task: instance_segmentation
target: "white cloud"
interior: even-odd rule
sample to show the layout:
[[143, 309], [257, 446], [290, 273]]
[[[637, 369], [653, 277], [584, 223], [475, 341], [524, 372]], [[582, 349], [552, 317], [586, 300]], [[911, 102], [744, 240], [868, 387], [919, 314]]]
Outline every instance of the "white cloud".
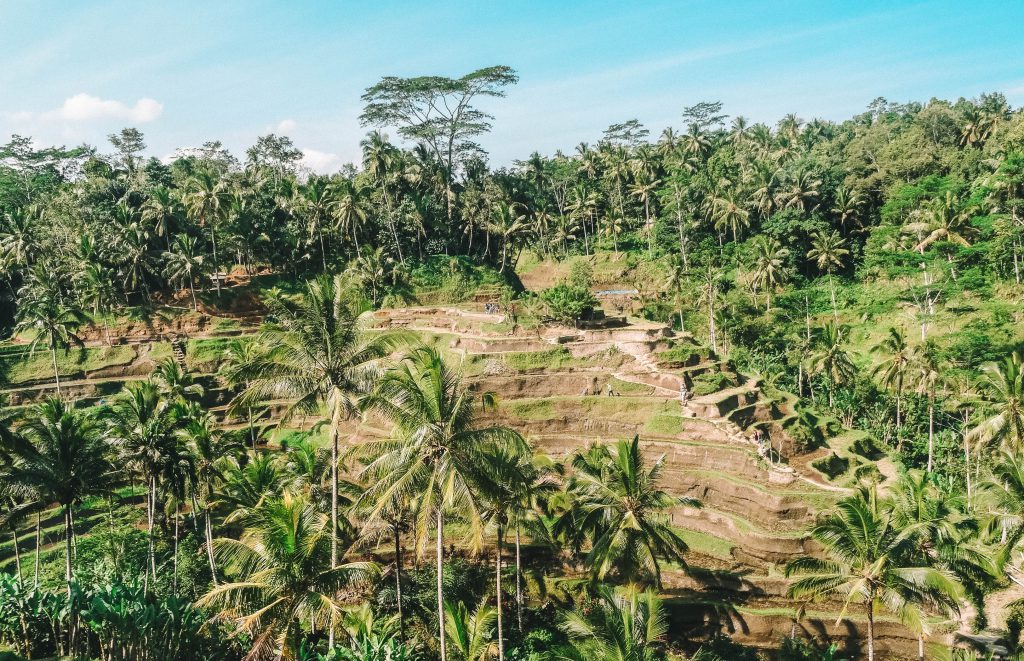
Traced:
[[320, 174], [330, 173], [338, 170], [342, 164], [342, 159], [338, 154], [319, 151], [314, 149], [307, 149], [302, 149], [303, 156], [300, 161], [300, 165]]
[[292, 119], [284, 119], [278, 123], [277, 128], [277, 133], [288, 134], [294, 131], [297, 127], [297, 122]]
[[163, 105], [152, 98], [140, 98], [131, 107], [120, 101], [103, 99], [84, 93], [79, 93], [65, 100], [61, 107], [41, 114], [44, 119], [57, 120], [68, 122], [89, 122], [101, 120], [121, 120], [140, 124], [150, 122], [158, 118], [163, 113]]

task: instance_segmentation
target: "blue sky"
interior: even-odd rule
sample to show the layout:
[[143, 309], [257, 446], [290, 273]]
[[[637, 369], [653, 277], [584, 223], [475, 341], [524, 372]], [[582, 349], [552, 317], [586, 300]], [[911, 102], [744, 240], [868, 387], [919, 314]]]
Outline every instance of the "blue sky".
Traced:
[[496, 116], [494, 132], [483, 140], [495, 164], [506, 164], [536, 149], [546, 154], [596, 140], [606, 125], [636, 117], [656, 134], [667, 125], [680, 126], [680, 109], [702, 100], [722, 100], [728, 113], [771, 122], [790, 111], [804, 118], [842, 119], [860, 111], [876, 96], [898, 101], [967, 97], [994, 90], [1005, 92], [1013, 106], [1024, 105], [1024, 55], [1019, 31], [1024, 22], [1024, 3], [1015, 0], [963, 2], [791, 1], [574, 2], [569, 0], [448, 2], [408, 1], [215, 1], [193, 2], [0, 0], [0, 141], [15, 132], [34, 136], [43, 144], [89, 142], [106, 148], [105, 135], [128, 124], [144, 130], [151, 154], [162, 157], [179, 148], [218, 138], [238, 154], [264, 132], [289, 134], [315, 168], [328, 170], [358, 158], [360, 94], [382, 75], [461, 74], [482, 66], [507, 63], [518, 71], [522, 80], [506, 99], [486, 104]]

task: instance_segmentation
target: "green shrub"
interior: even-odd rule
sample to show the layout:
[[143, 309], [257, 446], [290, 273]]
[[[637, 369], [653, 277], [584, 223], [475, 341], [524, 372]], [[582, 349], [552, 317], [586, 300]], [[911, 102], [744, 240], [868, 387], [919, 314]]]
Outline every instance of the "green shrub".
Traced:
[[598, 304], [595, 298], [588, 289], [576, 287], [565, 283], [561, 283], [543, 291], [540, 296], [546, 305], [548, 318], [557, 322], [575, 325], [579, 321], [592, 315]]

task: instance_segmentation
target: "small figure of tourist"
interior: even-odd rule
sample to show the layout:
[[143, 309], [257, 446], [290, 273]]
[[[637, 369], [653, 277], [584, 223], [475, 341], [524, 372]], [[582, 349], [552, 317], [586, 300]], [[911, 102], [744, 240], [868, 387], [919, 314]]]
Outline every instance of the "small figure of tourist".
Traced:
[[685, 380], [682, 380], [680, 387], [680, 397], [681, 403], [685, 404], [689, 400], [690, 394], [687, 386]]
[[606, 386], [607, 396], [610, 397], [614, 396], [614, 392], [610, 383], [610, 382], [606, 384]]

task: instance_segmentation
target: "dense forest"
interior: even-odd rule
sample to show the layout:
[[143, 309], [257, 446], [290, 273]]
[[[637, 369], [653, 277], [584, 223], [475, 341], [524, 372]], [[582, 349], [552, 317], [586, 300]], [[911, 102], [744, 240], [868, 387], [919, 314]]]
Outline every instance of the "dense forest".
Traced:
[[[996, 92], [971, 100], [895, 103], [879, 97], [861, 114], [839, 123], [787, 115], [771, 126], [728, 115], [718, 102], [683, 108], [679, 125], [654, 133], [636, 120], [625, 120], [573, 149], [492, 168], [480, 143], [495, 119], [486, 111], [518, 77], [501, 65], [459, 77], [385, 78], [364, 93], [362, 160], [328, 176], [304, 171], [290, 138], [268, 134], [238, 157], [213, 140], [163, 161], [146, 157], [145, 135], [127, 127], [102, 146], [42, 147], [19, 135], [0, 148], [0, 321], [8, 338], [0, 349], [8, 397], [19, 393], [19, 371], [54, 386], [35, 402], [6, 407], [0, 427], [1, 523], [16, 561], [0, 579], [0, 636], [13, 658], [402, 660], [407, 659], [755, 659], [759, 653], [718, 637], [694, 641], [674, 634], [672, 602], [662, 592], [665, 568], [690, 570], [688, 546], [667, 511], [701, 503], [672, 494], [663, 459], [637, 439], [580, 446], [564, 458], [546, 457], [523, 431], [495, 418], [496, 396], [476, 391], [454, 358], [408, 330], [376, 328], [371, 313], [431, 302], [460, 303], [485, 290], [512, 333], [545, 325], [584, 326], [602, 306], [596, 282], [630, 293], [629, 317], [659, 323], [772, 392], [789, 393], [798, 414], [794, 455], [847, 435], [868, 448], [835, 506], [824, 509], [807, 533], [821, 551], [779, 563], [794, 604], [832, 596], [866, 616], [864, 657], [873, 659], [874, 617], [898, 620], [924, 645], [942, 619], [963, 632], [997, 631], [987, 652], [945, 650], [959, 658], [1019, 658], [1024, 605], [1012, 601], [996, 615], [984, 607], [992, 594], [1020, 585], [1019, 552], [1024, 530], [1024, 372], [1021, 365], [1024, 238], [1024, 116]], [[89, 349], [115, 352], [124, 323], [186, 312], [222, 315], [257, 308], [262, 324], [217, 355], [217, 379], [230, 393], [230, 425], [208, 411], [202, 382], [170, 355], [151, 374], [95, 401], [79, 401], [65, 374]], [[840, 659], [840, 647], [794, 636], [778, 640], [772, 659]], [[40, 531], [51, 517], [62, 541], [41, 551]], [[267, 406], [279, 409], [275, 425], [252, 422]], [[540, 289], [524, 286], [539, 270], [555, 274]], [[284, 437], [279, 431], [299, 419], [316, 423]]]

